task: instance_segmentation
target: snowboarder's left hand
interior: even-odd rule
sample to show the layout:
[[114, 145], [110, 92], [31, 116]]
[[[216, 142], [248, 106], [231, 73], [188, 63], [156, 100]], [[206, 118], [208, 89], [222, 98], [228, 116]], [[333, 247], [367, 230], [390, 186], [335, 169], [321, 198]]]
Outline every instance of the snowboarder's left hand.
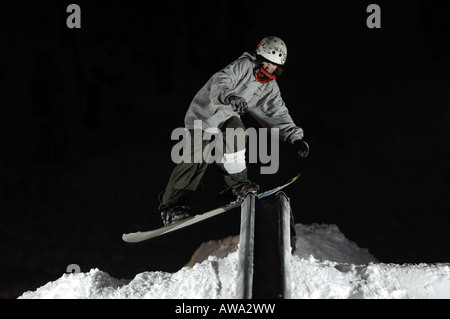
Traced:
[[306, 142], [301, 139], [299, 139], [295, 141], [294, 140], [293, 144], [296, 149], [297, 155], [301, 158], [305, 158], [308, 156], [309, 152], [309, 146]]

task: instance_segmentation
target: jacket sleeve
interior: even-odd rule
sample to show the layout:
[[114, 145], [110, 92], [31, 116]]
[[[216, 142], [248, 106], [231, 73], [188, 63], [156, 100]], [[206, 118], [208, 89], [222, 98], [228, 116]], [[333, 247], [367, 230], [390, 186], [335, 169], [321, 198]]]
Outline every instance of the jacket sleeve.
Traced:
[[252, 65], [250, 60], [245, 58], [240, 58], [226, 67], [220, 71], [213, 75], [211, 86], [210, 97], [211, 100], [214, 104], [227, 105], [229, 104], [229, 98], [236, 93], [236, 88], [238, 84], [248, 73], [251, 69]]
[[302, 139], [304, 135], [303, 130], [295, 124], [281, 96], [281, 93], [277, 84], [274, 80], [272, 83], [272, 91], [261, 99], [256, 107], [250, 110], [250, 114], [265, 127], [270, 129], [277, 128], [279, 129], [279, 136], [280, 140], [293, 144], [293, 142], [299, 139]]

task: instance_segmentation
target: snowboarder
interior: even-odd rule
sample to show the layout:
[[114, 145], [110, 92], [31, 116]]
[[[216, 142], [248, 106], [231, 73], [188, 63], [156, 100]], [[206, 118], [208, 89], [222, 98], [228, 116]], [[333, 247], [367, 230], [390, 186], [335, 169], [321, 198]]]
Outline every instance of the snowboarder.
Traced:
[[[245, 52], [239, 58], [211, 77], [195, 96], [190, 105], [185, 117], [185, 128], [194, 136], [194, 121], [201, 121], [203, 130], [210, 128], [219, 128], [223, 133], [224, 144], [226, 139], [226, 128], [246, 130], [239, 116], [248, 112], [266, 128], [279, 128], [279, 139], [294, 146], [298, 155], [302, 158], [307, 156], [309, 152], [309, 146], [303, 139], [303, 130], [294, 123], [282, 98], [276, 80], [280, 76], [287, 57], [287, 48], [284, 42], [279, 37], [271, 36], [263, 39], [258, 45], [254, 54]], [[196, 190], [203, 176], [208, 165], [205, 161], [198, 163], [181, 161], [173, 169], [159, 207], [164, 226], [190, 217], [190, 209], [187, 200], [190, 194]], [[259, 189], [258, 185], [248, 179], [245, 158], [246, 145], [235, 142], [234, 145], [225, 145], [223, 157], [218, 164], [224, 173], [224, 180], [226, 189], [239, 199], [251, 192], [257, 193]], [[207, 145], [203, 142], [202, 149]], [[194, 153], [194, 144], [191, 152]]]

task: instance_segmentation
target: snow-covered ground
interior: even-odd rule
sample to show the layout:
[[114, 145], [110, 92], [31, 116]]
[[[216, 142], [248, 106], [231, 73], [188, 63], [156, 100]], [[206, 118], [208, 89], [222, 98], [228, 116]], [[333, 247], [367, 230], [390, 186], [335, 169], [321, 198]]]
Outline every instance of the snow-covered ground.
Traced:
[[[309, 225], [297, 224], [297, 249], [291, 259], [291, 284], [292, 298], [342, 299], [349, 298], [378, 299], [411, 298], [429, 299], [434, 298], [450, 298], [450, 263], [430, 264], [381, 264], [367, 249], [361, 248], [345, 237], [335, 225]], [[216, 299], [233, 299], [236, 295], [236, 279], [238, 266], [238, 253], [234, 252], [224, 258], [220, 259], [213, 257], [191, 268], [185, 267], [174, 273], [158, 272], [145, 272], [138, 274], [131, 280], [117, 279], [98, 269], [92, 269], [87, 273], [65, 274], [57, 280], [48, 283], [34, 291], [25, 292], [20, 298], [112, 298], [125, 298]]]

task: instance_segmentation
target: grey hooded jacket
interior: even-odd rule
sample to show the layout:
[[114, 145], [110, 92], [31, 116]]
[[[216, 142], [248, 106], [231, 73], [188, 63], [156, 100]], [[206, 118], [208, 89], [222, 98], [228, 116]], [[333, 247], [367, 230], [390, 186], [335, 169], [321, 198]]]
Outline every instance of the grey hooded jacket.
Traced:
[[194, 129], [194, 121], [201, 120], [203, 130], [210, 128], [220, 128], [220, 125], [233, 116], [240, 117], [232, 108], [228, 101], [231, 96], [238, 96], [243, 98], [247, 101], [250, 114], [262, 125], [267, 128], [279, 128], [279, 138], [283, 141], [291, 143], [299, 139], [303, 139], [303, 130], [294, 123], [282, 98], [276, 79], [266, 84], [258, 82], [255, 77], [254, 72], [256, 57], [248, 53], [244, 53], [241, 57], [236, 60], [220, 71], [213, 75], [203, 87], [195, 96], [190, 105], [185, 117], [185, 127], [190, 130]]

